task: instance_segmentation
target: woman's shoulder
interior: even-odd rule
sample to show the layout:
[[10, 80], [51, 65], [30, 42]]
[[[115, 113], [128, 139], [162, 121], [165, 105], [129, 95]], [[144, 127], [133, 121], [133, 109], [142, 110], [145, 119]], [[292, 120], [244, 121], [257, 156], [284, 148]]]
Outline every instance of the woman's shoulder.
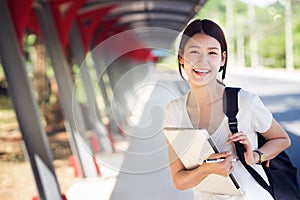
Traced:
[[165, 108], [165, 112], [173, 111], [179, 109], [181, 110], [182, 108], [185, 104], [185, 103], [188, 93], [178, 98], [174, 99], [169, 102]]
[[241, 88], [239, 92], [239, 100], [245, 102], [252, 102], [253, 100], [254, 99], [258, 97], [257, 94], [254, 93], [250, 91], [246, 90], [242, 88]]
[[168, 126], [181, 126], [183, 121], [183, 113], [184, 113], [186, 108], [185, 105], [187, 94], [186, 95], [170, 101], [167, 105], [164, 110], [163, 124], [165, 127]]
[[243, 89], [242, 88], [239, 92], [238, 104], [240, 109], [245, 109], [249, 111], [253, 109], [255, 107], [259, 105], [259, 107], [262, 103], [260, 98], [257, 94], [247, 90]]

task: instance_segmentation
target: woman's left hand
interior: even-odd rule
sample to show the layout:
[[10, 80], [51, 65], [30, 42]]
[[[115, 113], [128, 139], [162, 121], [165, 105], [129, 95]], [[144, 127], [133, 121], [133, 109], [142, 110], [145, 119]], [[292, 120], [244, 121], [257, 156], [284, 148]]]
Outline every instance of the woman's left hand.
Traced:
[[244, 154], [245, 160], [248, 165], [251, 165], [256, 163], [257, 162], [254, 156], [253, 150], [249, 140], [247, 136], [244, 132], [238, 132], [234, 134], [230, 134], [226, 143], [227, 144], [229, 144], [234, 142], [238, 142], [244, 145], [246, 152]]

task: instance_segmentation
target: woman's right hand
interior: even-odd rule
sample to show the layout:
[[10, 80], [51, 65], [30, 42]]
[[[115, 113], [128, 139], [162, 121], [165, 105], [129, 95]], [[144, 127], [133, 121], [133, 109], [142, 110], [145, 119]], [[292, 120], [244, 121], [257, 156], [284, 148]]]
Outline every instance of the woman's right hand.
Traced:
[[212, 163], [205, 163], [202, 165], [209, 165], [209, 168], [212, 170], [211, 173], [223, 176], [225, 177], [230, 175], [233, 171], [234, 169], [232, 164], [232, 160], [233, 158], [231, 154], [231, 152], [223, 152], [219, 153], [212, 154], [207, 158], [210, 159], [224, 159], [224, 161]]

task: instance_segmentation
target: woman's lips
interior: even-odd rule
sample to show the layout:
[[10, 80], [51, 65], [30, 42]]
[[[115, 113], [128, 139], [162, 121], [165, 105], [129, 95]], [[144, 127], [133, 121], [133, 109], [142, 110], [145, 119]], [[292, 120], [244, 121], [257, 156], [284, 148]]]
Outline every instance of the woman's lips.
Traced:
[[211, 71], [208, 69], [193, 69], [193, 72], [197, 74], [199, 76], [205, 76]]

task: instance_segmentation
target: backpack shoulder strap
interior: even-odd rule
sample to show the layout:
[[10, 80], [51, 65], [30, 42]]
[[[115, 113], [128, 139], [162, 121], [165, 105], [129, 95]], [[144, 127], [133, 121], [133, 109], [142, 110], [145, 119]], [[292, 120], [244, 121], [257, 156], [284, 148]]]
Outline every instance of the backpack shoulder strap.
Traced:
[[[239, 108], [238, 107], [238, 93], [240, 90], [240, 88], [236, 88], [226, 87], [224, 92], [223, 101], [223, 110], [228, 119], [229, 128], [232, 133], [233, 134], [238, 132], [238, 124], [236, 116], [238, 112]], [[258, 183], [266, 190], [270, 193], [272, 194], [272, 190], [271, 188], [259, 174], [250, 166], [246, 163], [244, 156], [245, 148], [241, 143], [237, 142], [235, 142], [236, 152], [239, 159], [247, 170]]]
[[224, 92], [223, 101], [223, 110], [225, 114], [228, 118], [229, 127], [231, 132], [234, 133], [238, 132], [237, 120], [236, 116], [238, 112], [238, 93], [240, 90], [240, 88], [238, 88], [226, 87]]

